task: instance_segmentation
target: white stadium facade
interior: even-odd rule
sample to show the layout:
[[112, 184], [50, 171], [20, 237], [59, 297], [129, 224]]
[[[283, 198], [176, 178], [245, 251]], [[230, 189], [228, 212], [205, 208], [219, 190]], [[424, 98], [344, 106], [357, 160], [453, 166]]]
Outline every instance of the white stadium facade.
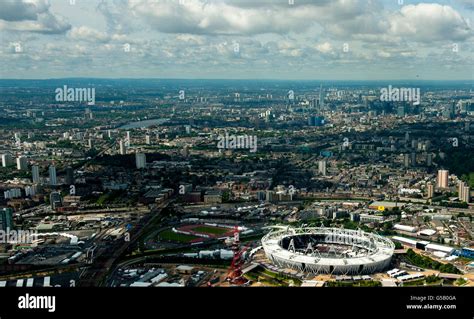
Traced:
[[282, 226], [275, 226], [273, 230], [262, 238], [262, 244], [266, 257], [275, 265], [282, 269], [289, 268], [305, 273], [322, 274], [368, 274], [382, 271], [389, 266], [395, 247], [394, 243], [388, 239], [379, 235], [358, 230], [352, 230], [340, 228], [311, 227], [297, 228]]

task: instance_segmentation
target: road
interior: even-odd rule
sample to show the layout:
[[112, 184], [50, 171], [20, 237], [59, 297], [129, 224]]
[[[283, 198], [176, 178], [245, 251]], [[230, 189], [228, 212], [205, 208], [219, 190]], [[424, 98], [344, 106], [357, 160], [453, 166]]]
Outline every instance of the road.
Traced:
[[93, 287], [100, 286], [104, 281], [106, 276], [118, 258], [132, 245], [141, 237], [148, 224], [156, 218], [161, 212], [163, 208], [167, 207], [171, 200], [167, 200], [154, 209], [140, 220], [136, 226], [130, 231], [130, 241], [125, 241], [120, 239], [115, 241], [112, 243], [107, 243], [98, 248], [93, 264], [86, 269], [80, 276], [78, 286], [89, 287]]

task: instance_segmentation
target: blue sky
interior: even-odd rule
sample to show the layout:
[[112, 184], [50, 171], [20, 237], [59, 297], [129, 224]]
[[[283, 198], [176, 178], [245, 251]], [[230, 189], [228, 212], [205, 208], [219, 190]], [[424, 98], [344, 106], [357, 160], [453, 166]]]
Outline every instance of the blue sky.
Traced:
[[286, 0], [33, 0], [0, 0], [1, 78], [114, 77], [272, 79], [373, 80], [378, 79], [407, 79], [440, 80], [473, 79], [473, 29], [474, 3], [467, 0], [450, 0], [433, 2], [388, 0], [295, 0], [293, 5]]

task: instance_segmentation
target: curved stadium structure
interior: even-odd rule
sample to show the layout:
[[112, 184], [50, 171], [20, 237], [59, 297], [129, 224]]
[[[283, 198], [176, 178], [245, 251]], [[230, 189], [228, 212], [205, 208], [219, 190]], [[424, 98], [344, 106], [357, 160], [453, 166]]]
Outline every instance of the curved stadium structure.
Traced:
[[290, 268], [304, 273], [325, 274], [368, 274], [382, 271], [389, 266], [395, 246], [390, 240], [376, 234], [361, 231], [336, 228], [313, 227], [309, 228], [277, 227], [262, 238], [262, 245], [267, 258], [280, 268]]

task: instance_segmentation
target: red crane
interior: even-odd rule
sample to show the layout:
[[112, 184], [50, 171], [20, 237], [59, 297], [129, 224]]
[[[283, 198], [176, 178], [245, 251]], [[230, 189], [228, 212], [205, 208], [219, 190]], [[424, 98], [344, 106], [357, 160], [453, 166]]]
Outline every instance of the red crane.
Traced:
[[228, 274], [226, 278], [229, 282], [235, 285], [243, 285], [249, 281], [242, 276], [242, 268], [244, 261], [243, 255], [247, 249], [247, 246], [240, 250], [240, 242], [239, 231], [238, 226], [234, 226], [234, 239], [232, 245], [232, 249], [234, 253], [231, 265]]

